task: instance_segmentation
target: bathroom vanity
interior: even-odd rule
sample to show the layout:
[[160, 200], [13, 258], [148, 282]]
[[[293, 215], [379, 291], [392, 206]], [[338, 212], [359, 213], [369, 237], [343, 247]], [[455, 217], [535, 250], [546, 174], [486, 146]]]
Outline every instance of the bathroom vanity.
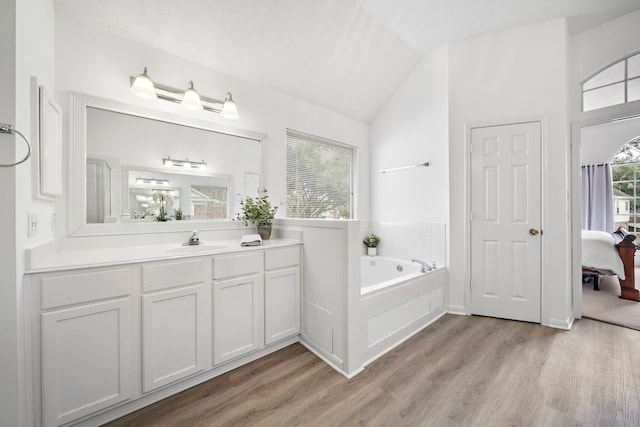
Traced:
[[258, 247], [240, 247], [237, 241], [205, 248], [171, 247], [136, 249], [145, 255], [131, 258], [126, 249], [110, 252], [111, 259], [100, 250], [84, 251], [73, 266], [74, 254], [61, 254], [39, 267], [30, 269], [26, 277], [29, 306], [26, 328], [31, 331], [30, 345], [34, 413], [41, 413], [41, 420], [35, 420], [35, 425], [54, 426], [69, 424], [95, 425], [120, 416], [233, 369], [297, 341], [301, 323], [301, 243], [292, 239], [273, 239]]

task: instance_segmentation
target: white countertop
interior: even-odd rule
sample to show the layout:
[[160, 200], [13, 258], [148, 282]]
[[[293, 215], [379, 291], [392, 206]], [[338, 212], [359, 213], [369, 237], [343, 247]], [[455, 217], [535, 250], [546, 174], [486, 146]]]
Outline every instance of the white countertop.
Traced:
[[206, 242], [199, 246], [185, 246], [176, 243], [145, 246], [114, 247], [77, 250], [67, 250], [54, 253], [35, 262], [30, 262], [25, 274], [32, 274], [45, 272], [117, 265], [154, 261], [186, 258], [199, 256], [261, 250], [267, 248], [275, 248], [300, 244], [300, 240], [278, 238], [263, 241], [261, 246], [240, 247], [240, 239], [226, 240], [214, 240]]

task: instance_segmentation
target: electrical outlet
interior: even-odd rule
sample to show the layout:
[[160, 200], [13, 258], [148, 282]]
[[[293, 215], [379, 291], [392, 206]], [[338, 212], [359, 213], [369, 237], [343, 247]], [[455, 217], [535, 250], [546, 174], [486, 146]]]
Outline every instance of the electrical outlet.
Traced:
[[51, 231], [55, 231], [56, 227], [56, 212], [52, 212], [51, 215]]
[[39, 221], [38, 214], [36, 213], [29, 213], [28, 216], [28, 235], [29, 237], [33, 237], [38, 235], [39, 227]]

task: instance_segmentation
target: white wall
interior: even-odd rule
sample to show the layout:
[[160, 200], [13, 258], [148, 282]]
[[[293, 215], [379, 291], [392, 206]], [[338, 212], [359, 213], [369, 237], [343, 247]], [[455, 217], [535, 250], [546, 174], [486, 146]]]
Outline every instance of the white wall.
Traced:
[[[16, 200], [16, 168], [0, 168], [0, 190], [7, 207], [0, 210], [0, 233], [3, 237], [0, 242], [0, 361], [0, 418], [0, 424], [19, 425], [19, 393], [18, 362], [18, 315], [17, 284], [16, 217], [16, 210], [12, 208]], [[15, 85], [16, 49], [16, 1], [8, 1], [3, 3], [0, 19], [0, 49], [3, 53], [3, 59], [0, 63], [0, 94], [0, 123], [15, 123], [16, 113], [16, 89]], [[14, 138], [0, 134], [0, 162], [9, 164], [15, 157]]]
[[467, 312], [469, 305], [468, 178], [464, 172], [468, 163], [468, 129], [474, 126], [510, 123], [533, 119], [543, 121], [543, 277], [542, 323], [563, 327], [570, 321], [571, 303], [569, 236], [568, 219], [570, 215], [567, 190], [568, 174], [568, 133], [566, 70], [567, 46], [566, 22], [562, 19], [473, 38], [450, 44], [449, 52], [450, 171], [450, 307], [453, 311]]
[[[449, 214], [449, 203], [448, 102], [448, 49], [446, 45], [426, 56], [377, 115], [371, 124], [371, 224], [363, 226], [363, 236], [369, 230], [381, 236], [380, 252], [385, 256], [404, 257], [404, 253], [393, 250], [385, 252], [385, 248], [407, 247], [406, 234], [397, 231], [410, 225], [431, 224], [447, 224]], [[419, 164], [429, 162], [429, 167], [422, 167], [381, 174], [382, 169]], [[406, 248], [414, 257], [432, 257], [419, 247]], [[429, 233], [422, 233], [425, 227], [416, 227], [416, 232], [421, 234], [421, 239], [430, 239]], [[435, 260], [442, 265], [445, 257], [443, 253]]]
[[[65, 91], [75, 91], [122, 102], [200, 119], [269, 134], [263, 143], [262, 167], [263, 183], [269, 189], [270, 197], [276, 204], [286, 200], [286, 127], [331, 139], [358, 147], [359, 155], [359, 170], [356, 184], [359, 196], [357, 210], [359, 218], [368, 218], [369, 194], [368, 175], [369, 154], [368, 145], [369, 132], [367, 124], [359, 122], [310, 104], [254, 85], [186, 61], [171, 54], [102, 32], [96, 31], [74, 21], [58, 17], [56, 31], [56, 84], [60, 100], [64, 101]], [[159, 83], [175, 87], [185, 86], [191, 79], [201, 94], [215, 98], [222, 98], [227, 91], [232, 92], [240, 113], [240, 120], [230, 121], [210, 112], [186, 112], [180, 105], [154, 100], [150, 101], [135, 97], [129, 90], [129, 76], [139, 74], [144, 66], [148, 66], [149, 76]], [[277, 216], [284, 216], [285, 212], [282, 208]]]
[[570, 58], [569, 62], [571, 103], [570, 104], [572, 121], [587, 122], [609, 117], [608, 108], [596, 110], [587, 114], [581, 114], [581, 83], [597, 72], [627, 56], [640, 52], [640, 9], [634, 12], [572, 36], [570, 40]]
[[[25, 364], [29, 360], [24, 348], [24, 327], [22, 323], [23, 298], [24, 248], [39, 239], [51, 238], [52, 233], [47, 230], [49, 213], [53, 211], [53, 205], [32, 200], [31, 168], [36, 166], [33, 158], [15, 167], [0, 168], [0, 193], [3, 197], [3, 207], [0, 211], [0, 319], [0, 411], [0, 425], [22, 426], [33, 422], [33, 415], [27, 408], [28, 402], [27, 395], [30, 385], [25, 377]], [[33, 143], [37, 143], [37, 136], [31, 132], [35, 118], [31, 116], [30, 76], [36, 76], [47, 85], [53, 83], [53, 6], [51, 0], [8, 0], [3, 3], [0, 18], [0, 49], [2, 53], [0, 64], [0, 122], [12, 124]], [[2, 134], [0, 148], [0, 162], [7, 163], [22, 157], [24, 149], [17, 145], [23, 143], [20, 138]], [[27, 239], [27, 211], [42, 213], [41, 235], [34, 239]]]

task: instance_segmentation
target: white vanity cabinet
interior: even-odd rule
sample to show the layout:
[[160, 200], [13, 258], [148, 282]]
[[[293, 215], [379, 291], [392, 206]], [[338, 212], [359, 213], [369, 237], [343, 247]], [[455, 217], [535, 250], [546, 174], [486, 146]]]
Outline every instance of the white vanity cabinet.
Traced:
[[30, 308], [25, 312], [29, 338], [27, 342], [33, 359], [28, 368], [34, 384], [32, 403], [38, 426], [78, 425], [82, 426], [99, 425], [240, 366], [295, 342], [300, 329], [300, 244], [287, 242], [269, 247], [243, 248], [225, 253], [161, 258], [99, 267], [73, 267], [31, 272], [26, 277]]
[[35, 278], [36, 283], [40, 284], [42, 393], [43, 426], [60, 425], [132, 398], [131, 319], [131, 299], [132, 270], [126, 267], [72, 272], [55, 273]]
[[263, 266], [262, 251], [244, 254], [236, 254], [217, 256], [213, 257], [213, 333], [214, 341], [213, 346], [214, 364], [219, 364], [263, 347], [264, 338], [262, 327], [263, 312], [262, 308], [263, 294]]
[[142, 266], [142, 313], [142, 392], [146, 393], [201, 371], [207, 367], [206, 353], [211, 341], [208, 327], [210, 316], [209, 288], [207, 282], [209, 263], [207, 258], [147, 264]]
[[301, 284], [300, 257], [300, 248], [296, 246], [286, 248], [276, 249], [265, 252], [264, 311], [264, 322], [265, 345], [269, 345], [282, 339], [299, 333], [301, 324], [300, 301]]

